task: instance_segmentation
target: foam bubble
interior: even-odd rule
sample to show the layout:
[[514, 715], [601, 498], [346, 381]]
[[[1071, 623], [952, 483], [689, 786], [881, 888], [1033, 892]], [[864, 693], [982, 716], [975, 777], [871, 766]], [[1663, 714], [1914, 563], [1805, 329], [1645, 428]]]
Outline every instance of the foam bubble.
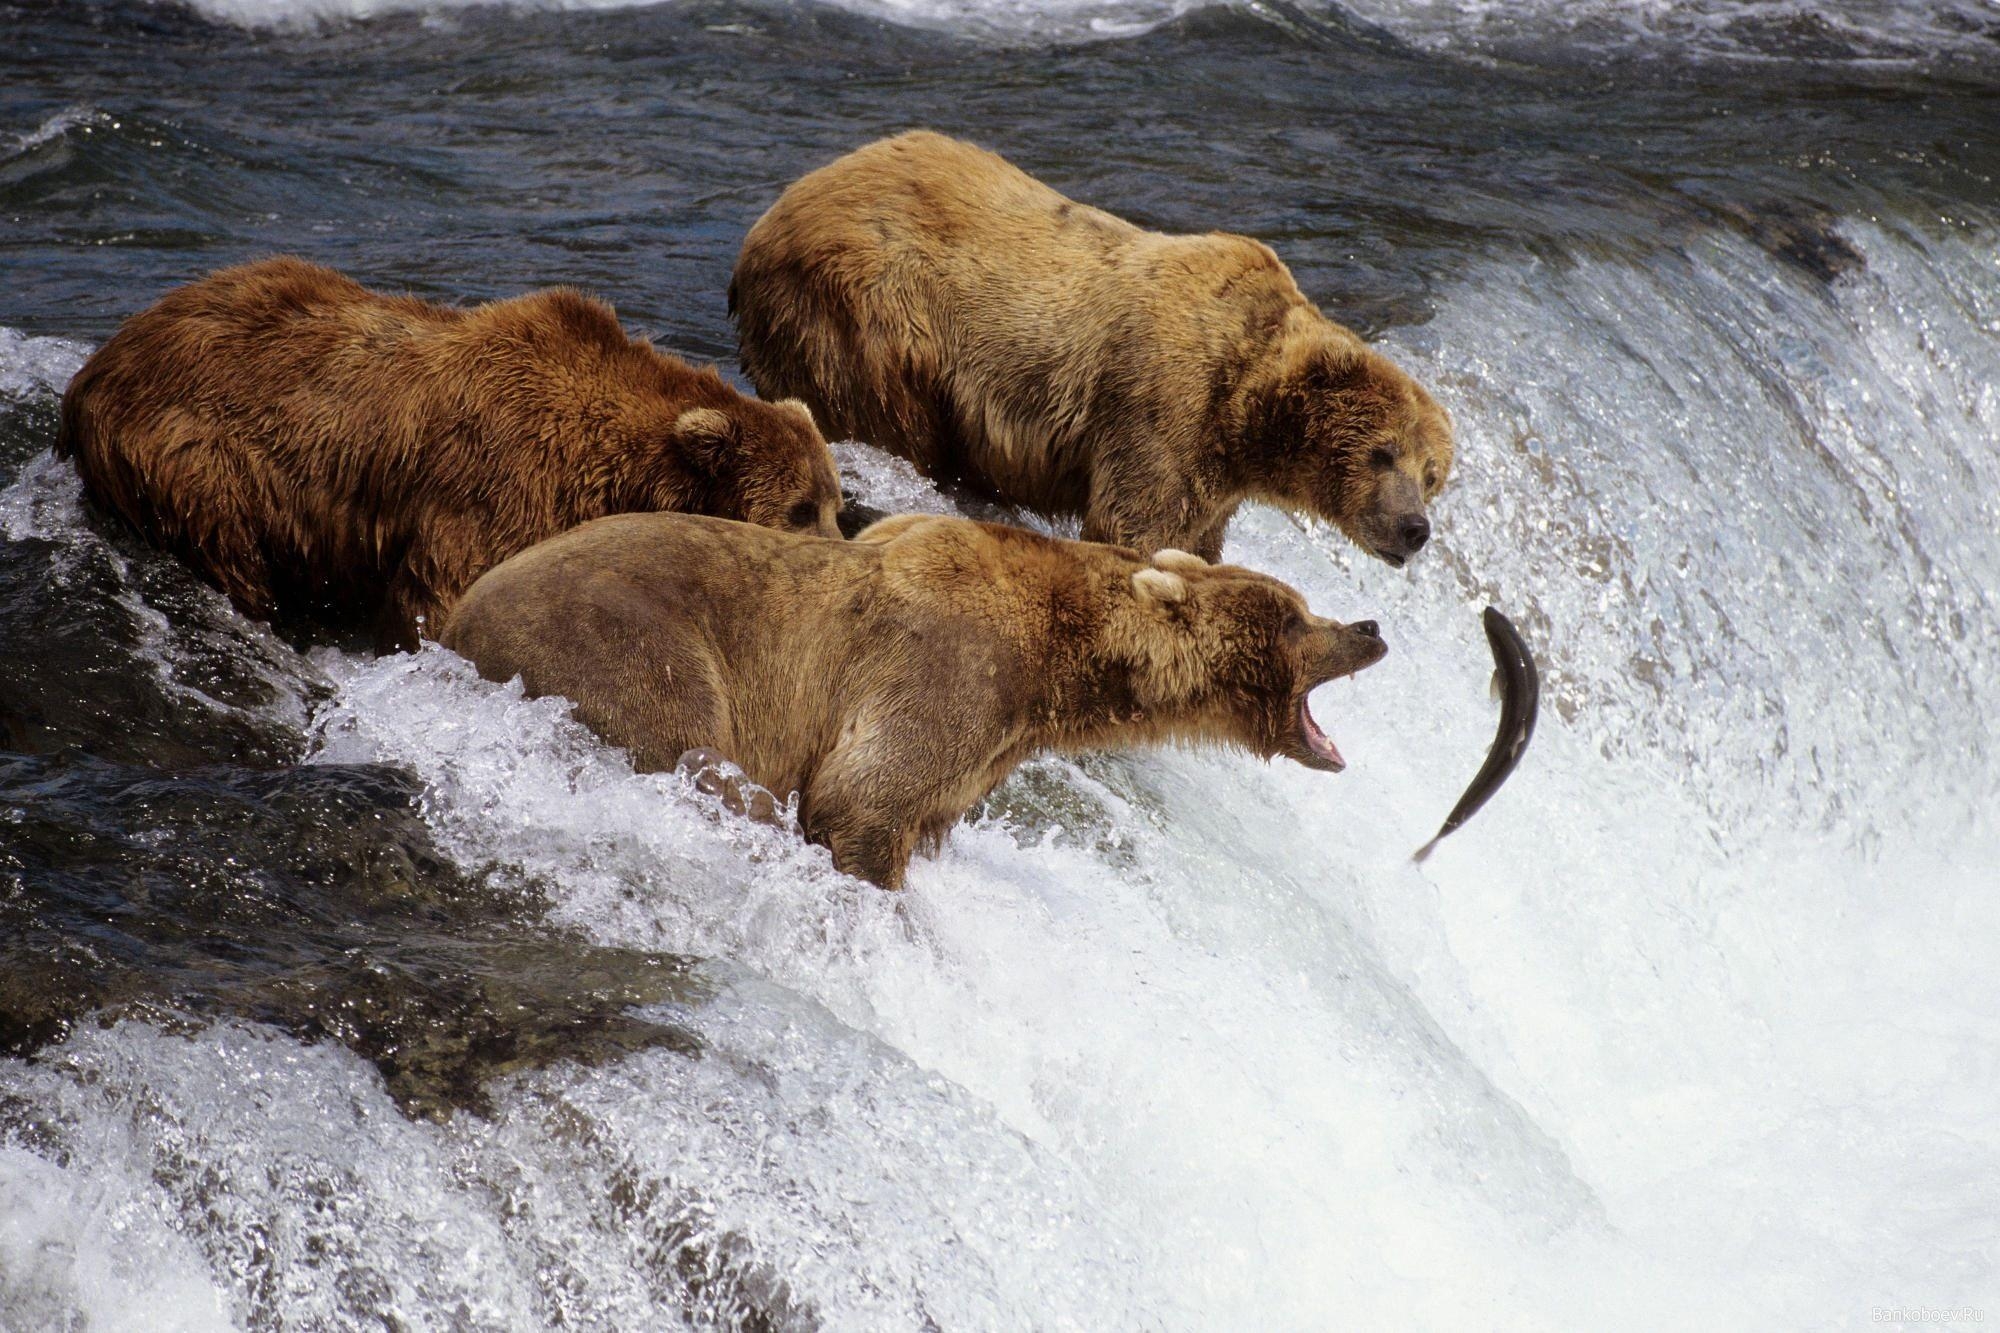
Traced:
[[832, 447], [848, 500], [857, 500], [888, 513], [922, 513], [945, 514], [958, 512], [958, 507], [939, 493], [936, 487], [907, 461], [869, 445], [853, 441], [839, 441]]

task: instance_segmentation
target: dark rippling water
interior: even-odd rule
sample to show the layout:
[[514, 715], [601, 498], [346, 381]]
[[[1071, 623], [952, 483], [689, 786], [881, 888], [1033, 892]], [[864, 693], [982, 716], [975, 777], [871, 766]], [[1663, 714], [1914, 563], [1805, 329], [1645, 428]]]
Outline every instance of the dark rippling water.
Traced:
[[[2000, 1312], [2000, 907], [2000, 630], [2000, 11], [1978, 3], [1297, 6], [676, 4], [579, 12], [218, 1], [0, 4], [0, 1328], [1271, 1327], [1846, 1327], [1921, 1308]], [[1330, 708], [1355, 767], [1339, 781], [1228, 756], [1175, 754], [1032, 764], [892, 901], [833, 875], [818, 851], [734, 821], [436, 651], [388, 660], [280, 639], [90, 514], [50, 447], [61, 384], [125, 316], [214, 267], [288, 250], [383, 286], [466, 303], [561, 281], [612, 299], [629, 327], [697, 360], [734, 356], [724, 294], [739, 238], [788, 180], [867, 139], [916, 125], [973, 137], [1072, 195], [1165, 230], [1241, 230], [1275, 245], [1309, 293], [1433, 383], [1460, 423], [1460, 465], [1434, 552], [1400, 575], [1266, 511], [1239, 519], [1231, 546], [1337, 615], [1378, 614], [1395, 654]], [[1511, 609], [1545, 654], [1545, 730], [1515, 786], [1420, 872], [1406, 863], [1475, 765], [1492, 722], [1475, 612], [1490, 598]], [[951, 507], [906, 469], [842, 445], [850, 492], [881, 507]]]

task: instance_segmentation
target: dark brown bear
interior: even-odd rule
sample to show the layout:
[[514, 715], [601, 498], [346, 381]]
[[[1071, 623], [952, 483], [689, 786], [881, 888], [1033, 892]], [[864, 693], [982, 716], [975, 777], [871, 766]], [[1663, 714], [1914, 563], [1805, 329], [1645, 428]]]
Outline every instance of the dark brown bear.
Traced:
[[1299, 593], [1270, 577], [1170, 550], [1148, 560], [1127, 548], [1069, 541], [967, 519], [904, 515], [882, 521], [846, 544], [691, 516], [652, 514], [604, 518], [536, 546], [489, 571], [462, 598], [440, 637], [493, 680], [521, 677], [528, 692], [574, 699], [579, 718], [649, 771], [671, 769], [688, 750], [718, 751], [771, 793], [798, 793], [804, 833], [831, 849], [835, 865], [887, 888], [899, 887], [914, 848], [937, 845], [960, 816], [1039, 750], [1073, 751], [1179, 740], [1221, 743], [1335, 772], [1345, 765], [1306, 707], [1311, 689], [1376, 662], [1386, 650], [1372, 622], [1346, 626], [1312, 615]]
[[1242, 501], [1255, 500], [1328, 518], [1365, 550], [1399, 567], [1429, 539], [1427, 505], [1449, 478], [1454, 454], [1448, 417], [1418, 383], [1310, 304], [1271, 249], [1243, 236], [1158, 234], [1065, 198], [989, 152], [934, 133], [914, 132], [868, 145], [794, 182], [746, 236], [730, 290], [745, 371], [762, 394], [802, 397], [833, 437], [853, 436], [900, 454], [932, 475], [961, 478], [1001, 499], [1045, 513], [1083, 515], [1083, 537], [1151, 550], [1171, 545], [1217, 559], [1226, 523]]
[[685, 510], [830, 535], [841, 497], [833, 458], [802, 403], [758, 401], [623, 332], [610, 306], [560, 288], [462, 310], [373, 292], [330, 270], [283, 256], [223, 271], [172, 292], [125, 324], [80, 370], [64, 395], [57, 452], [73, 456], [90, 497], [154, 542], [180, 555], [254, 618], [283, 613], [352, 624], [375, 618], [382, 645], [411, 647], [478, 575], [510, 554], [595, 516], [634, 510]]

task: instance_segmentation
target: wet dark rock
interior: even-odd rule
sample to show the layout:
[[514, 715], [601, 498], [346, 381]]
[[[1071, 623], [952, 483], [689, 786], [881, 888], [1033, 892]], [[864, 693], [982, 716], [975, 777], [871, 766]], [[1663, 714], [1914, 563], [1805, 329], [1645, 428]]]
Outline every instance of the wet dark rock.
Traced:
[[[61, 520], [59, 535], [0, 539], [0, 751], [46, 754], [76, 747], [117, 761], [179, 767], [221, 762], [268, 765], [296, 762], [305, 740], [295, 721], [301, 702], [319, 689], [318, 677], [303, 658], [241, 618], [177, 562], [136, 542], [85, 513], [83, 521]], [[0, 405], [0, 485], [14, 482], [17, 470], [46, 452], [54, 436], [54, 398]], [[55, 497], [42, 496], [51, 509], [64, 507]]]
[[1822, 282], [1829, 282], [1846, 273], [1866, 268], [1864, 256], [1835, 230], [1836, 216], [1825, 209], [1774, 199], [1747, 205], [1730, 204], [1719, 206], [1721, 214], [1748, 238], [1767, 253], [1790, 264]]
[[[1125, 868], [1136, 863], [1127, 838], [1105, 797], [1122, 800], [1125, 809], [1146, 818], [1150, 799], [1130, 783], [1127, 757], [1114, 754], [1092, 754], [1069, 759], [1043, 756], [1021, 766], [1008, 779], [969, 811], [969, 819], [998, 821], [1021, 847], [1030, 847], [1051, 840], [1058, 846], [1087, 848], [1110, 863]], [[1104, 797], [1074, 779], [1079, 770], [1086, 779], [1105, 786]]]
[[487, 1109], [485, 1087], [495, 1076], [560, 1060], [599, 1061], [656, 1045], [694, 1055], [700, 1044], [684, 1028], [631, 1012], [639, 1005], [698, 1002], [702, 989], [682, 957], [598, 946], [539, 922], [545, 906], [531, 887], [462, 872], [435, 851], [417, 809], [419, 789], [407, 775], [379, 766], [311, 766], [275, 772], [217, 768], [168, 774], [70, 753], [53, 756], [0, 755], [0, 1052], [27, 1057], [84, 1021], [140, 1016], [170, 1025], [231, 1017], [263, 1022], [308, 1041], [336, 1040], [374, 1063], [399, 1106], [412, 1116]]

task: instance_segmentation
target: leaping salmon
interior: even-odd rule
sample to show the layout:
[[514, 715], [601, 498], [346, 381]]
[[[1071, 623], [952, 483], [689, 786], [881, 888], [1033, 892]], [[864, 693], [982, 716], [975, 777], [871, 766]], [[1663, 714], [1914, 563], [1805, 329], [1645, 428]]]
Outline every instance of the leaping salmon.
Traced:
[[1416, 862], [1424, 861], [1439, 841], [1463, 825], [1503, 785], [1524, 754], [1533, 735], [1538, 713], [1539, 675], [1533, 658], [1517, 629], [1497, 608], [1489, 606], [1483, 613], [1483, 622], [1495, 661], [1494, 683], [1503, 703], [1497, 733], [1482, 766], [1444, 822], [1437, 834], [1413, 855]]

